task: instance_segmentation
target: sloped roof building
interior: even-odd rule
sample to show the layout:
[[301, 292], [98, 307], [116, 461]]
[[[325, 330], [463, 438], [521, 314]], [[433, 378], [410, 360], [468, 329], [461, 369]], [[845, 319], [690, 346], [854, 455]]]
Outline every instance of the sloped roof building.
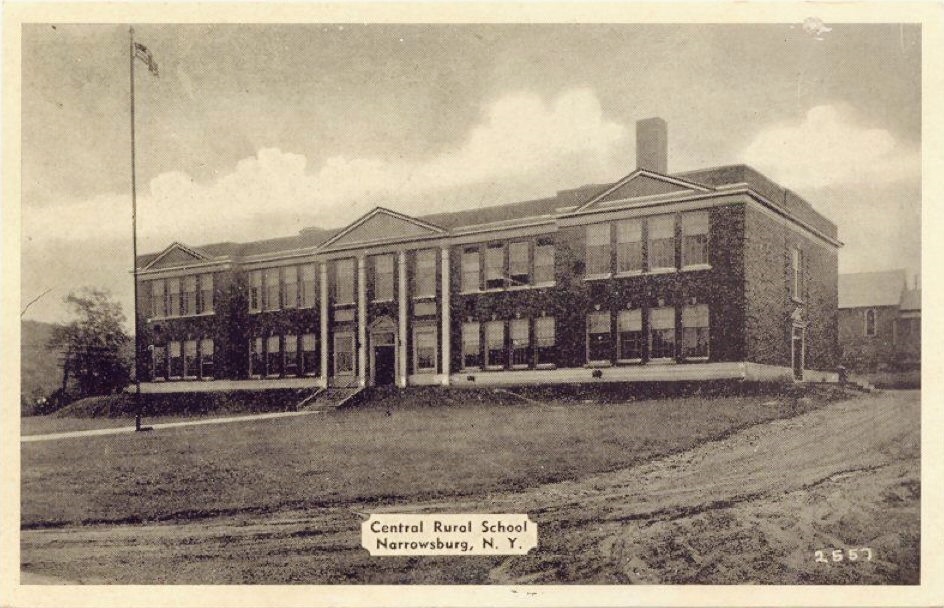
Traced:
[[470, 385], [731, 378], [824, 377], [838, 362], [838, 228], [805, 200], [744, 164], [667, 174], [667, 129], [662, 119], [647, 119], [637, 124], [637, 168], [617, 181], [562, 191], [543, 199], [413, 217], [380, 206], [339, 231], [307, 228], [290, 237], [253, 242], [191, 246], [178, 243], [138, 259], [138, 369], [149, 391], [198, 390], [253, 386]]

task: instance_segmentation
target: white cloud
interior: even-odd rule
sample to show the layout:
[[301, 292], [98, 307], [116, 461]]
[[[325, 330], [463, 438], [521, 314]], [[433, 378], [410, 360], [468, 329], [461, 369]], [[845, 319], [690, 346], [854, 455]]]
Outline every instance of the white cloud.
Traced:
[[765, 172], [780, 183], [796, 188], [889, 183], [905, 178], [917, 176], [920, 172], [920, 152], [900, 144], [887, 130], [861, 127], [851, 121], [845, 108], [824, 104], [810, 109], [802, 122], [776, 126], [761, 131], [741, 155], [743, 161]]
[[[481, 120], [454, 149], [433, 157], [418, 159], [354, 158], [335, 156], [309, 171], [307, 157], [275, 148], [260, 149], [255, 156], [241, 160], [233, 169], [210, 184], [199, 184], [182, 170], [160, 174], [139, 192], [138, 213], [141, 251], [156, 250], [175, 240], [195, 245], [220, 240], [242, 241], [291, 234], [306, 225], [337, 226], [347, 223], [376, 204], [385, 204], [407, 213], [420, 213], [475, 206], [499, 184], [527, 184], [531, 195], [541, 196], [594, 179], [609, 179], [630, 169], [631, 158], [622, 158], [629, 140], [625, 126], [605, 120], [597, 96], [588, 89], [567, 90], [549, 103], [532, 94], [505, 95], [485, 108]], [[40, 209], [24, 207], [24, 233], [85, 241], [128, 236], [130, 196], [122, 192]], [[471, 195], [462, 202], [446, 195], [459, 189]], [[509, 202], [506, 198], [485, 200], [487, 204]], [[443, 203], [430, 205], [441, 194]], [[516, 190], [503, 187], [502, 193]]]

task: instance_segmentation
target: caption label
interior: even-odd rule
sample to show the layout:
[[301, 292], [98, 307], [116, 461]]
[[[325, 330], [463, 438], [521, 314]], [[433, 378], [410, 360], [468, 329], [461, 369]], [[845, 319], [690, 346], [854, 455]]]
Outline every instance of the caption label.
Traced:
[[537, 525], [529, 519], [527, 514], [372, 514], [368, 520], [362, 523], [362, 545], [373, 556], [467, 555], [522, 555], [537, 546]]

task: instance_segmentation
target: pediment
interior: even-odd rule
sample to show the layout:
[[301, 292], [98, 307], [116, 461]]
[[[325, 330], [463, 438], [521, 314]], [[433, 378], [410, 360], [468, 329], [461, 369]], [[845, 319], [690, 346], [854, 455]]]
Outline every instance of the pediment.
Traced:
[[688, 181], [644, 170], [637, 170], [622, 179], [612, 186], [580, 206], [579, 211], [598, 205], [641, 198], [710, 191], [707, 187]]
[[209, 256], [179, 243], [173, 243], [162, 252], [144, 268], [147, 269], [156, 269], [180, 267], [208, 260]]
[[442, 228], [422, 221], [387, 209], [378, 207], [350, 225], [324, 244], [321, 249], [341, 248], [349, 246], [441, 235], [446, 231]]

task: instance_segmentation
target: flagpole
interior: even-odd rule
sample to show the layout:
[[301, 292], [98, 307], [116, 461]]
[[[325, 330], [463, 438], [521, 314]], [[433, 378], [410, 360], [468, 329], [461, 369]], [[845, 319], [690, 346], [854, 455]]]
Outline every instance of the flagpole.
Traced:
[[141, 431], [141, 420], [142, 416], [141, 405], [141, 387], [139, 369], [139, 353], [138, 292], [136, 206], [136, 178], [135, 155], [135, 63], [134, 28], [129, 26], [130, 108], [131, 173], [132, 219], [133, 276], [134, 280], [134, 363], [135, 389], [135, 431]]

